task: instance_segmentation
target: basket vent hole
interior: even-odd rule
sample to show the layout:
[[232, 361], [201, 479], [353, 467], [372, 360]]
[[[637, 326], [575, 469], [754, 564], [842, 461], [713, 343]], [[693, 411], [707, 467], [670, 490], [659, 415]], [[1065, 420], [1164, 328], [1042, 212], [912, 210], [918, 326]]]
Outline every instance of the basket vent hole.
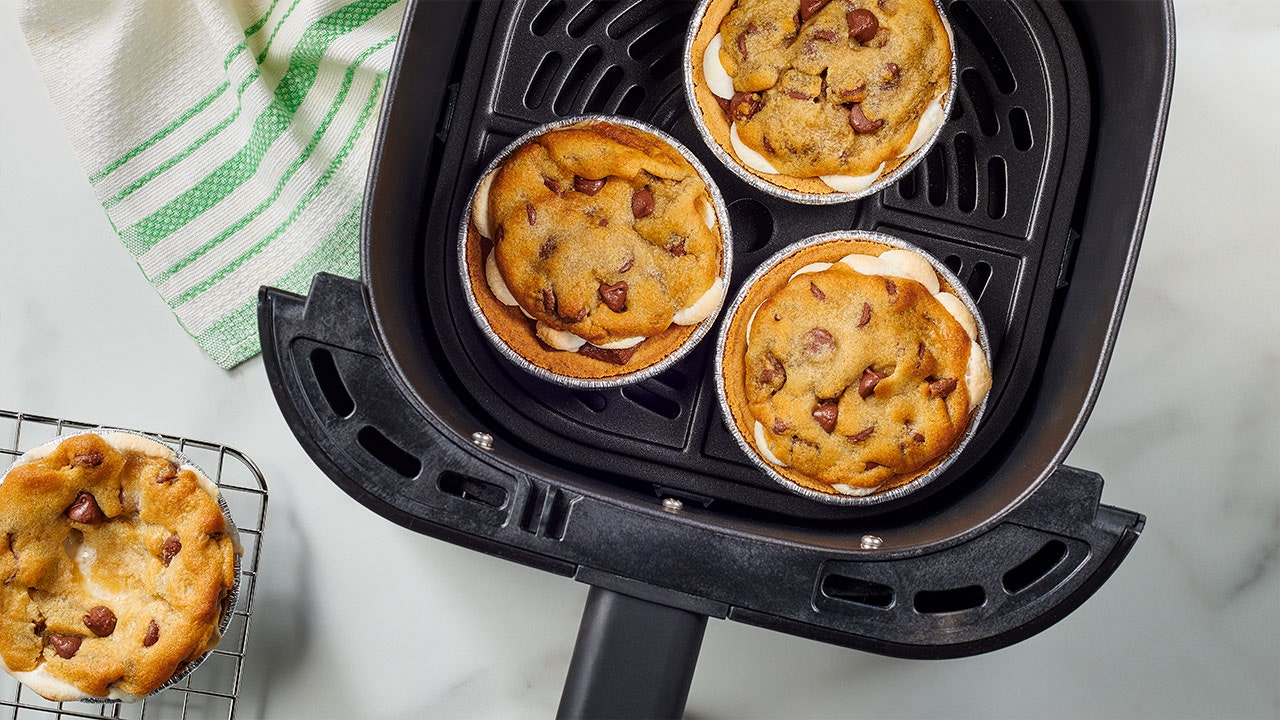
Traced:
[[607, 405], [607, 401], [604, 395], [598, 392], [585, 390], [572, 390], [571, 394], [590, 410], [598, 413], [604, 411]]
[[821, 589], [824, 595], [833, 599], [845, 601], [876, 608], [890, 608], [894, 602], [894, 592], [891, 587], [874, 582], [836, 574], [832, 574], [825, 577], [822, 583]]
[[440, 474], [437, 480], [437, 485], [441, 491], [459, 498], [491, 507], [498, 508], [504, 507], [509, 496], [506, 488], [496, 484], [452, 472], [447, 471]]
[[681, 369], [673, 368], [663, 372], [655, 377], [656, 381], [674, 390], [684, 390], [689, 384], [689, 377]]
[[640, 60], [646, 57], [662, 46], [682, 38], [688, 26], [688, 14], [680, 13], [667, 18], [649, 28], [633, 41], [628, 48], [628, 53], [632, 59]]
[[944, 260], [944, 265], [954, 273], [958, 276], [963, 266], [963, 260], [958, 256], [953, 254], [947, 256]]
[[566, 4], [563, 0], [550, 0], [543, 7], [535, 17], [531, 24], [531, 32], [536, 36], [544, 36], [554, 25], [564, 12]]
[[660, 13], [668, 4], [667, 0], [645, 0], [634, 5], [610, 23], [606, 29], [607, 35], [614, 39], [622, 38], [648, 19]]
[[572, 113], [579, 94], [588, 76], [595, 70], [603, 55], [603, 51], [597, 46], [590, 46], [582, 54], [577, 61], [569, 71], [554, 103], [553, 110], [558, 115], [565, 116]]
[[681, 408], [678, 403], [641, 386], [634, 385], [623, 388], [621, 392], [624, 397], [645, 409], [656, 414], [669, 419], [674, 419], [680, 415]]
[[977, 178], [978, 171], [975, 157], [973, 139], [966, 133], [958, 133], [955, 137], [953, 146], [956, 160], [957, 178], [957, 205], [962, 212], [969, 213], [976, 208]]
[[542, 105], [553, 78], [561, 63], [561, 56], [555, 52], [551, 52], [544, 56], [530, 81], [524, 97], [524, 105], [530, 109], [537, 109]]
[[999, 156], [993, 156], [988, 160], [987, 175], [987, 213], [990, 218], [999, 220], [1005, 217], [1007, 205], [1007, 166], [1004, 159]]
[[734, 240], [744, 246], [745, 251], [752, 252], [762, 249], [767, 245], [773, 234], [773, 218], [767, 207], [759, 201], [749, 198], [740, 198], [728, 206], [729, 219], [732, 225]]
[[1024, 590], [1050, 573], [1067, 556], [1067, 546], [1059, 540], [1051, 540], [1030, 557], [1004, 574], [1002, 584], [1005, 590], [1011, 594], [1015, 594]]
[[963, 106], [962, 103], [953, 101], [951, 111], [948, 120], [953, 121], [960, 119], [964, 114]]
[[962, 82], [973, 106], [975, 117], [982, 133], [989, 137], [997, 134], [999, 130], [999, 123], [990, 94], [980, 74], [975, 70], [971, 68], [965, 70], [961, 75]]
[[987, 286], [992, 275], [992, 269], [991, 265], [984, 261], [978, 261], [974, 266], [966, 285], [975, 302], [981, 298]]
[[1001, 93], [1010, 94], [1016, 89], [1016, 82], [1009, 65], [998, 45], [984, 24], [967, 2], [959, 1], [952, 3], [949, 9], [949, 17], [969, 39], [977, 49]]
[[913, 170], [902, 177], [897, 184], [899, 194], [902, 199], [907, 200], [913, 199], [918, 193], [918, 187], [917, 170]]
[[350, 417], [355, 409], [355, 403], [342, 379], [332, 354], [325, 348], [315, 348], [310, 354], [310, 360], [317, 383], [325, 400], [336, 415], [342, 418]]
[[947, 176], [944, 149], [942, 145], [935, 145], [926, 157], [925, 164], [927, 179], [927, 197], [930, 204], [936, 207], [940, 207], [945, 204], [947, 197]]
[[616, 0], [596, 0], [584, 6], [568, 23], [567, 32], [571, 37], [581, 37], [604, 15], [616, 6]]
[[378, 430], [370, 426], [366, 426], [357, 433], [357, 441], [374, 459], [406, 478], [416, 478], [421, 470], [421, 464], [419, 460], [394, 443]]
[[646, 92], [643, 87], [637, 85], [630, 88], [623, 96], [619, 102], [616, 113], [625, 116], [635, 116], [646, 96]]
[[620, 84], [625, 74], [622, 68], [618, 66], [611, 66], [605, 72], [593, 90], [584, 107], [584, 113], [600, 113], [605, 111], [607, 101]]
[[1029, 150], [1033, 144], [1033, 139], [1029, 117], [1025, 109], [1021, 107], [1015, 107], [1010, 110], [1009, 117], [1010, 128], [1013, 138], [1015, 148], [1020, 151]]
[[924, 614], [936, 614], [956, 612], [977, 608], [985, 604], [985, 592], [981, 586], [973, 585], [936, 591], [923, 590], [916, 593], [913, 600], [914, 609], [918, 612]]

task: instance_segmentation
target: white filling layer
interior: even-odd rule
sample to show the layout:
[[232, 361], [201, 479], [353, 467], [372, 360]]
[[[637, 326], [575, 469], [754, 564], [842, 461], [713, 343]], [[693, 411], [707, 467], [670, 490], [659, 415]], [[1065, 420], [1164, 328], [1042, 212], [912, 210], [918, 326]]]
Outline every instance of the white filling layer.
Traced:
[[494, 230], [489, 212], [488, 200], [490, 193], [491, 186], [497, 173], [496, 169], [483, 178], [477, 189], [472, 202], [472, 220], [478, 232], [485, 238], [493, 238]]
[[485, 261], [485, 275], [488, 286], [495, 297], [506, 306], [520, 306], [510, 291], [497, 266], [495, 256], [497, 251], [491, 251]]
[[697, 324], [711, 315], [719, 305], [725, 294], [725, 284], [722, 278], [716, 278], [711, 287], [706, 291], [689, 307], [676, 312], [673, 317], [673, 323], [684, 326]]
[[716, 222], [716, 218], [714, 208], [709, 200], [704, 197], [699, 199], [699, 203], [703, 214], [704, 223], [708, 229], [714, 229]]
[[643, 336], [632, 336], [634, 337], [625, 338], [612, 342], [598, 345], [592, 344], [596, 347], [607, 350], [618, 349], [628, 349], [637, 345], [644, 341], [647, 337]]
[[576, 352], [586, 341], [575, 334], [559, 330], [546, 325], [539, 321], [534, 328], [538, 337], [544, 342], [555, 349], [570, 352]]
[[721, 33], [717, 33], [715, 37], [710, 41], [704, 53], [703, 63], [705, 80], [712, 93], [719, 97], [726, 99], [731, 99], [735, 92], [732, 79], [726, 71], [720, 58], [720, 52], [723, 42]]
[[782, 461], [773, 454], [767, 442], [763, 425], [757, 420], [754, 426], [754, 437], [757, 447], [764, 458], [771, 463], [783, 467], [787, 467], [786, 463]]
[[973, 341], [971, 345], [965, 379], [968, 390], [970, 407], [976, 408], [986, 396], [992, 386], [993, 379], [985, 355], [977, 342]]
[[879, 257], [880, 262], [888, 266], [888, 274], [896, 276], [915, 280], [928, 289], [931, 294], [937, 294], [940, 290], [940, 284], [936, 272], [933, 267], [924, 257], [917, 253], [901, 249], [893, 249], [884, 252]]
[[804, 274], [820, 272], [824, 271], [832, 267], [833, 263], [819, 262], [812, 263], [801, 268], [791, 275], [788, 281], [800, 275]]
[[956, 296], [950, 293], [940, 293], [935, 293], [935, 298], [949, 311], [964, 328], [972, 341], [979, 337], [975, 318], [967, 306]]
[[751, 329], [754, 323], [754, 320], [762, 305], [756, 307], [749, 318], [745, 335], [746, 344], [750, 345]]
[[824, 175], [818, 177], [831, 188], [840, 192], [859, 192], [873, 185], [880, 177], [884, 170], [886, 162], [882, 162], [876, 170], [869, 174], [859, 176], [849, 175]]
[[945, 121], [945, 115], [941, 102], [946, 93], [932, 100], [919, 119], [916, 129], [908, 146], [898, 157], [905, 157], [911, 155], [922, 147]]
[[864, 496], [869, 495], [875, 492], [877, 488], [856, 487], [846, 484], [840, 483], [832, 485], [833, 489], [845, 495], [856, 496]]
[[736, 122], [730, 125], [730, 142], [738, 158], [750, 168], [766, 174], [779, 174], [779, 172], [762, 154], [747, 146], [742, 142], [737, 131]]

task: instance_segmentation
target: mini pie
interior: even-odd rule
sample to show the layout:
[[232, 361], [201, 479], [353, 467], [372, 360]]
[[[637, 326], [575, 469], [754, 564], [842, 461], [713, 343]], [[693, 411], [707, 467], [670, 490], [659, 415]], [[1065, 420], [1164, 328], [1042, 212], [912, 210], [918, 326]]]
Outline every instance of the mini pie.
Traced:
[[745, 289], [722, 336], [721, 396], [734, 431], [761, 465], [785, 481], [825, 495], [863, 497], [907, 484], [947, 460], [964, 435], [991, 386], [991, 375], [975, 317], [966, 303], [925, 257], [914, 251], [864, 239], [827, 239], [786, 254]]
[[587, 120], [536, 133], [513, 149], [481, 180], [474, 195], [465, 232], [465, 269], [471, 292], [490, 329], [502, 343], [551, 378], [608, 379], [627, 377], [672, 355], [695, 335], [695, 328], [718, 310], [724, 296], [729, 257], [711, 188], [687, 158], [662, 136], [619, 122]]
[[39, 694], [55, 702], [92, 698], [133, 700], [151, 693], [218, 644], [220, 624], [237, 577], [235, 532], [216, 500], [217, 488], [194, 467], [179, 464], [176, 454], [160, 443], [127, 433], [88, 434], [74, 436], [37, 448], [18, 460], [0, 482], [0, 576], [5, 577], [0, 593], [0, 656], [7, 671]]
[[691, 39], [689, 77], [696, 114], [705, 133], [733, 163], [729, 167], [769, 191], [773, 187], [834, 201], [865, 190], [921, 154], [945, 119], [952, 82], [953, 43], [949, 27], [931, 0], [708, 0]]

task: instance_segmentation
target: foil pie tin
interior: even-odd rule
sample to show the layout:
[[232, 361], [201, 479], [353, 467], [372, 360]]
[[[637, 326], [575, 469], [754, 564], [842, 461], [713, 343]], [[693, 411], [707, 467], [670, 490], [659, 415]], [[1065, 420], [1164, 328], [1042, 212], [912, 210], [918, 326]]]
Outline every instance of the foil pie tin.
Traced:
[[794, 190], [772, 183], [743, 164], [714, 138], [704, 118], [701, 106], [697, 100], [693, 71], [694, 45], [708, 10], [712, 4], [723, 0], [701, 0], [693, 13], [684, 47], [682, 77], [690, 113], [705, 144], [727, 168], [751, 186], [770, 195], [800, 204], [825, 205], [849, 202], [874, 195], [891, 186], [914, 169], [926, 156], [938, 140], [950, 119], [958, 86], [958, 66], [954, 31], [939, 0], [933, 0], [951, 44], [950, 80], [943, 105], [943, 121], [924, 144], [892, 171], [882, 176], [868, 187], [856, 192], [811, 193]]
[[[28, 450], [16, 459], [0, 478], [1, 485], [9, 471], [16, 467], [33, 462], [36, 453], [52, 449], [69, 438], [81, 435], [96, 434], [110, 442], [108, 438], [113, 435], [130, 435], [158, 444], [171, 454], [171, 460], [182, 466], [193, 470], [213, 487], [219, 487], [208, 474], [186, 455], [174, 449], [156, 437], [134, 431], [99, 427], [64, 434]], [[234, 561], [233, 585], [220, 602], [220, 616], [217, 631], [220, 643], [230, 624], [239, 595], [242, 575], [241, 570], [243, 551], [239, 533], [225, 498], [219, 489], [216, 500], [227, 524], [226, 531], [235, 548]], [[139, 701], [183, 682], [216, 650], [216, 644], [199, 657], [183, 666], [167, 680], [146, 696], [125, 695], [119, 698], [88, 696], [74, 701], [97, 704]]]
[[977, 342], [984, 352], [989, 368], [992, 362], [988, 333], [983, 317], [969, 292], [954, 273], [930, 253], [902, 239], [881, 233], [855, 230], [829, 232], [805, 238], [782, 249], [759, 266], [744, 282], [738, 294], [728, 309], [718, 337], [715, 355], [715, 380], [717, 396], [724, 421], [731, 435], [750, 461], [770, 478], [792, 493], [826, 504], [849, 506], [870, 506], [899, 499], [931, 483], [949, 467], [968, 445], [981, 423], [990, 399], [990, 391], [970, 414], [969, 424], [953, 448], [931, 469], [910, 481], [891, 489], [862, 496], [827, 494], [805, 487], [786, 477], [761, 456], [752, 439], [744, 436], [740, 431], [728, 398], [724, 367], [726, 347], [736, 315], [740, 312], [754, 312], [757, 307], [743, 308], [744, 303], [752, 287], [771, 270], [797, 253], [828, 242], [844, 240], [863, 240], [914, 252], [924, 257], [974, 316], [979, 335]]
[[[521, 369], [541, 379], [566, 387], [577, 389], [600, 389], [630, 385], [655, 376], [667, 370], [690, 352], [711, 329], [724, 306], [732, 271], [732, 232], [726, 205], [718, 187], [705, 167], [688, 148], [666, 133], [651, 125], [627, 118], [598, 114], [591, 114], [572, 117], [538, 126], [521, 135], [504, 148], [482, 171], [471, 190], [464, 208], [457, 246], [458, 263], [468, 310], [490, 343], [507, 360]], [[476, 290], [472, 285], [467, 255], [473, 208], [479, 188], [486, 178], [520, 147], [532, 139], [552, 131], [590, 122], [602, 122], [626, 126], [657, 137], [678, 151], [695, 170], [706, 185], [716, 217], [717, 228], [721, 238], [722, 252], [720, 277], [725, 286], [725, 294], [710, 315], [695, 326], [691, 334], [668, 355], [652, 365], [627, 373], [604, 378], [577, 378], [554, 372], [535, 364], [513, 349], [494, 329], [477, 301]], [[491, 292], [486, 284], [480, 291]]]

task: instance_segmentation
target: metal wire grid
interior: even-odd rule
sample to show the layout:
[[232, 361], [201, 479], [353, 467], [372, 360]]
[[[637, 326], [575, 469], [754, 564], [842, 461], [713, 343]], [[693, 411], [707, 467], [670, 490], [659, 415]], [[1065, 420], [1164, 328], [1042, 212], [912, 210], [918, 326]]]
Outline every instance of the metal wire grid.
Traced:
[[[241, 562], [241, 587], [232, 612], [232, 618], [219, 646], [184, 681], [136, 703], [48, 702], [4, 673], [0, 673], [0, 720], [83, 718], [121, 718], [129, 720], [205, 720], [234, 718], [250, 624], [268, 495], [265, 481], [255, 464], [241, 452], [224, 445], [157, 433], [147, 433], [187, 456], [218, 484], [239, 530], [244, 552]], [[68, 433], [99, 427], [115, 430], [125, 429], [9, 411], [0, 409], [0, 474], [7, 470], [22, 452]]]

